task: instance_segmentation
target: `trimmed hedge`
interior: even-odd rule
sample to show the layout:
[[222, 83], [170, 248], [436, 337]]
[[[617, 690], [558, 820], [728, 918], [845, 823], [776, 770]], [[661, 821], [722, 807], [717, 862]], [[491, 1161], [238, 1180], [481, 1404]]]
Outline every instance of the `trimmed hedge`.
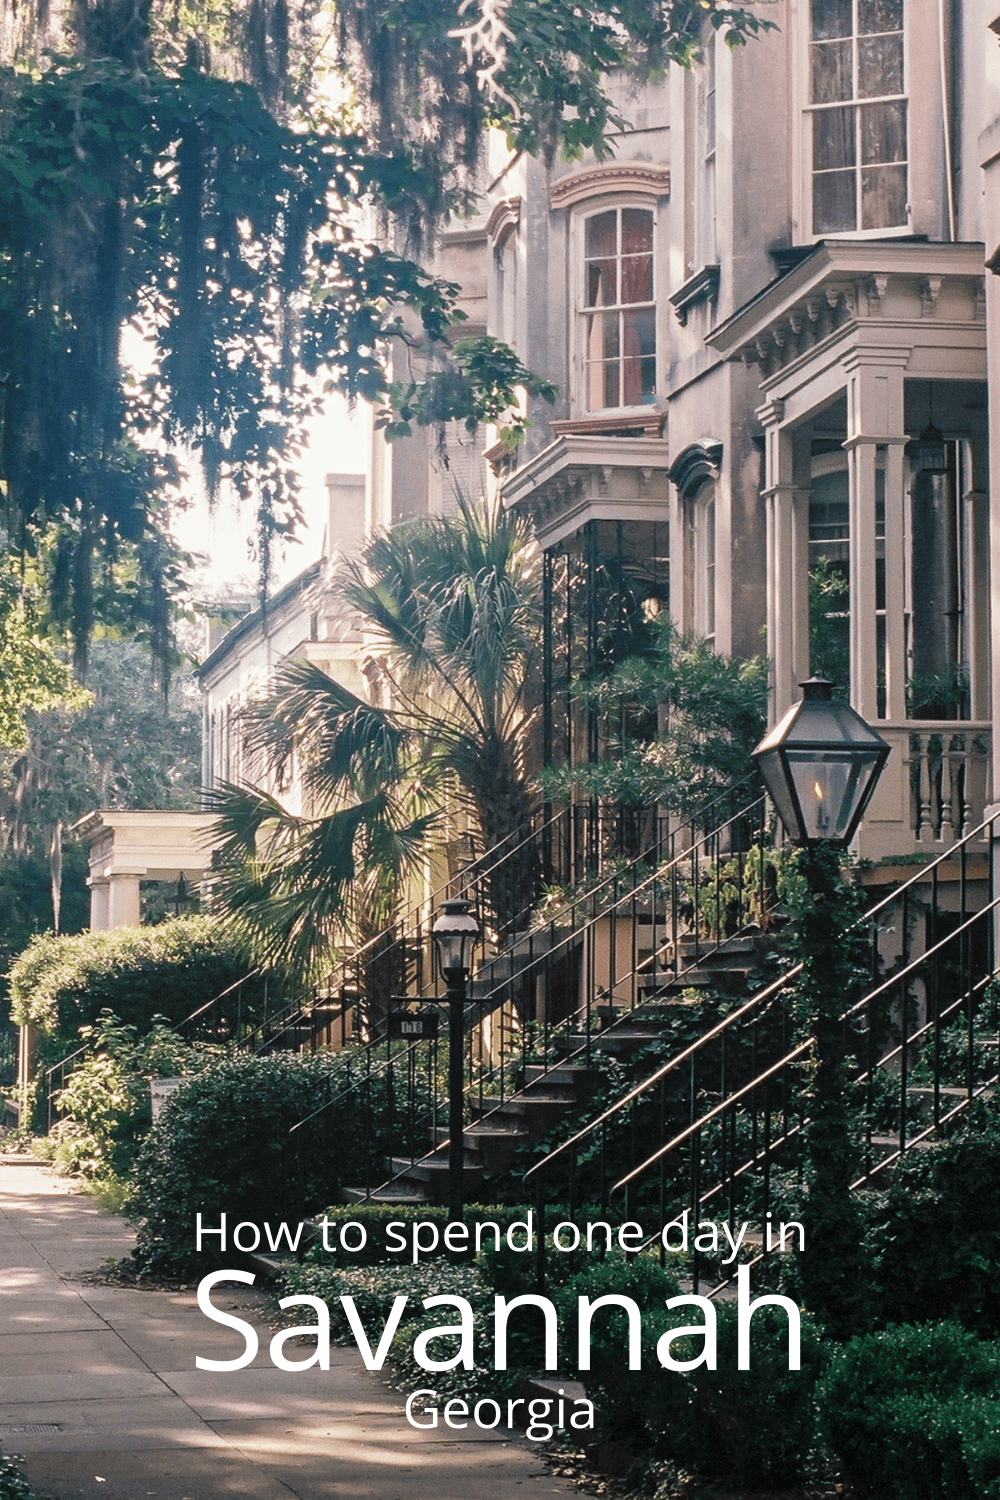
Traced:
[[[178, 1023], [248, 974], [253, 966], [244, 948], [222, 934], [216, 921], [201, 916], [176, 919], [154, 927], [122, 928], [63, 936], [44, 934], [36, 936], [10, 969], [11, 1018], [19, 1024], [33, 1023], [45, 1034], [75, 1041], [81, 1026], [95, 1024], [102, 1010], [111, 1010], [121, 1023], [147, 1032], [156, 1016]], [[255, 978], [244, 985], [241, 997], [242, 1020], [250, 1020], [263, 1003], [264, 980]]]
[[[231, 1247], [222, 1258], [216, 1237], [198, 1254], [195, 1240], [196, 1216], [200, 1211], [207, 1226], [217, 1226], [224, 1212], [230, 1232], [241, 1221], [294, 1227], [332, 1200], [341, 1185], [362, 1181], [372, 1153], [409, 1153], [406, 1112], [391, 1092], [406, 1086], [398, 1069], [393, 1085], [386, 1074], [375, 1076], [362, 1104], [358, 1088], [349, 1084], [350, 1050], [342, 1053], [243, 1055], [223, 1057], [181, 1085], [166, 1101], [158, 1119], [138, 1151], [133, 1170], [136, 1191], [130, 1214], [141, 1222], [135, 1255], [142, 1269], [186, 1274], [233, 1262]], [[416, 1126], [413, 1144], [424, 1150], [425, 1133]], [[306, 1125], [292, 1133], [292, 1127], [312, 1116]]]
[[924, 1326], [899, 1326], [854, 1340], [835, 1356], [819, 1387], [819, 1401], [824, 1432], [856, 1494], [876, 1500], [1000, 1500], [1000, 1349], [951, 1322]]

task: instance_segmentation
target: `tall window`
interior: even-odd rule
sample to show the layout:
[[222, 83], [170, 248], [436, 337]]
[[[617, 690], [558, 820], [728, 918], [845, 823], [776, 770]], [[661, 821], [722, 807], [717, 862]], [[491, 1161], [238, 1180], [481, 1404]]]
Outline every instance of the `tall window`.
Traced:
[[584, 258], [583, 335], [585, 398], [588, 411], [654, 404], [656, 393], [656, 348], [653, 259], [653, 211], [635, 207], [618, 207], [591, 215], [584, 222]]
[[904, 76], [904, 0], [811, 0], [810, 61], [810, 110], [812, 121], [812, 205], [814, 234], [872, 231], [908, 224], [907, 145], [907, 106]]
[[714, 482], [710, 482], [700, 489], [695, 500], [693, 510], [694, 576], [693, 612], [695, 632], [704, 637], [713, 648], [715, 643], [716, 618], [715, 597], [716, 563], [716, 503]]
[[714, 30], [705, 41], [705, 62], [697, 81], [698, 125], [698, 142], [700, 169], [696, 195], [695, 262], [697, 267], [714, 263], [717, 255], [716, 218], [716, 34]]

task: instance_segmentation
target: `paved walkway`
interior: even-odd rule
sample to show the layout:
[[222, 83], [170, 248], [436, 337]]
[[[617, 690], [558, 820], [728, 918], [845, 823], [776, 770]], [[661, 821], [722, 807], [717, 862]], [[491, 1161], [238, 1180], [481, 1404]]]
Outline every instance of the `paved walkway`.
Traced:
[[[79, 1277], [130, 1250], [129, 1228], [40, 1164], [0, 1156], [0, 1449], [26, 1455], [28, 1477], [40, 1494], [56, 1500], [289, 1500], [347, 1500], [525, 1500], [571, 1493], [567, 1483], [552, 1476], [526, 1442], [498, 1433], [417, 1432], [404, 1419], [401, 1399], [365, 1370], [356, 1349], [332, 1349], [330, 1371], [283, 1372], [274, 1368], [266, 1352], [272, 1330], [262, 1331], [261, 1351], [253, 1365], [232, 1373], [199, 1372], [194, 1357], [230, 1359], [241, 1350], [238, 1335], [203, 1317], [194, 1292], [143, 1291], [88, 1284]], [[254, 1322], [255, 1293], [236, 1288], [216, 1304]]]

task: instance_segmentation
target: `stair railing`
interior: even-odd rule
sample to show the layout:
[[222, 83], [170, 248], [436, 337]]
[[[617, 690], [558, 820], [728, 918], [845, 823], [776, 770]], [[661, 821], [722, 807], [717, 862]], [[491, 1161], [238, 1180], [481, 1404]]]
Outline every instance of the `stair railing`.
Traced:
[[[646, 1000], [639, 986], [648, 979], [655, 989], [682, 981], [707, 955], [721, 949], [761, 915], [768, 899], [762, 850], [766, 809], [763, 796], [747, 801], [729, 794], [722, 801], [743, 803], [709, 833], [697, 838], [694, 823], [657, 836], [660, 843], [623, 871], [615, 871], [570, 904], [569, 911], [517, 939], [506, 954], [499, 955], [478, 970], [474, 984], [480, 991], [467, 1008], [467, 1022], [479, 1022], [481, 1055], [475, 1058], [475, 1026], [467, 1024], [465, 1092], [485, 1123], [510, 1098], [510, 1077], [522, 1078], [529, 1058], [535, 1059], [543, 1075], [582, 1058], [589, 1067], [598, 1019], [602, 1038], [623, 1025]], [[540, 1027], [523, 1019], [524, 998], [576, 955], [584, 999], [553, 1025], [547, 1004]], [[449, 1143], [442, 1140], [378, 1186], [387, 1189], [413, 1167], [440, 1155]], [[649, 955], [639, 959], [635, 935], [645, 915], [650, 939]], [[499, 1039], [492, 1034], [483, 1050], [482, 1025], [499, 1016]], [[625, 923], [632, 936], [623, 954], [615, 933]], [[436, 1116], [443, 1111], [443, 1080], [429, 1110]], [[680, 943], [686, 922], [692, 950], [685, 963]], [[670, 968], [655, 963], [666, 944], [670, 945]], [[665, 851], [670, 853], [664, 863], [650, 870], [649, 861]], [[747, 878], [747, 867], [757, 853], [755, 878]], [[684, 896], [690, 896], [690, 914], [681, 913]], [[511, 970], [496, 982], [496, 974], [506, 966]], [[710, 917], [708, 937], [703, 934], [707, 911]]]
[[[362, 1013], [370, 965], [384, 958], [391, 967], [396, 953], [396, 984], [390, 987], [414, 1000], [437, 996], [440, 988], [433, 958], [426, 962], [431, 945], [430, 932], [437, 906], [445, 899], [459, 897], [471, 900], [481, 916], [488, 910], [488, 888], [505, 867], [522, 861], [528, 850], [535, 851], [542, 878], [551, 881], [578, 867], [584, 848], [599, 870], [609, 838], [607, 817], [603, 809], [573, 803], [540, 820], [536, 813], [528, 832], [519, 839], [515, 833], [487, 852], [474, 858], [430, 893], [413, 902], [391, 925], [343, 958], [325, 980], [323, 988], [340, 1006], [340, 1044], [364, 1037], [364, 1042], [379, 1046], [385, 1041], [386, 1017], [365, 1025]], [[280, 1035], [289, 1036], [299, 1024], [308, 1031], [314, 1004], [290, 1008], [281, 1019]], [[527, 905], [510, 920], [515, 933], [523, 931], [537, 902], [537, 891], [532, 891]], [[638, 822], [656, 821], [656, 806], [636, 810]], [[280, 1038], [262, 1035], [256, 1041], [257, 1051], [271, 1048]], [[326, 1026], [315, 1027], [317, 1034]]]
[[[544, 1214], [543, 1183], [557, 1161], [569, 1155], [571, 1198], [581, 1152], [598, 1159], [602, 1204], [607, 1192], [625, 1191], [627, 1216], [633, 1217], [632, 1197], [640, 1182], [658, 1166], [660, 1223], [664, 1222], [669, 1193], [683, 1184], [683, 1197], [696, 1219], [701, 1206], [728, 1189], [730, 1218], [736, 1216], [736, 1186], [754, 1172], [760, 1176], [757, 1207], [763, 1221], [770, 1198], [770, 1174], [775, 1151], [802, 1138], [805, 1122], [801, 1071], [813, 1048], [812, 1037], [788, 1047], [794, 1032], [787, 991], [800, 971], [800, 965], [784, 975], [650, 1075], [529, 1170]], [[988, 819], [869, 910], [862, 919], [871, 931], [871, 974], [879, 981], [844, 1012], [845, 1028], [859, 1030], [853, 1038], [854, 1054], [868, 1057], [857, 1078], [869, 1090], [869, 1121], [873, 1080], [899, 1059], [898, 1155], [907, 1148], [908, 1073], [913, 1050], [932, 1033], [935, 1040], [932, 1068], [935, 1120], [940, 1127], [960, 1111], [941, 1112], [942, 1045], [948, 1020], [961, 1012], [965, 1019], [965, 1109], [994, 1079], [976, 1080], [975, 1000], [995, 973], [992, 914], [1000, 903], [993, 895], [992, 859], [986, 858], [987, 901], [972, 902], [969, 859], [989, 851], [995, 820]], [[643, 1131], [652, 1130], [662, 1143], [604, 1188], [609, 1135], [616, 1130], [619, 1154], [629, 1130], [623, 1116], [630, 1110], [633, 1136], [637, 1137], [636, 1110], [641, 1107]], [[902, 1026], [899, 1044], [882, 1052], [878, 1037], [886, 1032], [894, 990]], [[908, 1015], [919, 982], [928, 1019], [911, 1029]], [[958, 889], [959, 912], [946, 914], [939, 898], [944, 880]], [[911, 957], [914, 924], [923, 915], [929, 944]], [[764, 1006], [771, 1012], [770, 1040], [761, 1047]], [[688, 1159], [668, 1176], [667, 1165], [686, 1145]], [[704, 1167], [713, 1167], [714, 1186], [704, 1191], [701, 1182]], [[959, 997], [942, 1001], [947, 978]]]

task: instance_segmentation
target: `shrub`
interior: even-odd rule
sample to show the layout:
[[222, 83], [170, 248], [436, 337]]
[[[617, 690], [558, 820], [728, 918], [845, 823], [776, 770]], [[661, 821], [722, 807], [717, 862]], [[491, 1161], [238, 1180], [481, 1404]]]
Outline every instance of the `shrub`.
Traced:
[[822, 1428], [846, 1475], [860, 1496], [888, 1500], [1000, 1500], [1000, 1350], [952, 1322], [923, 1326], [895, 1326], [877, 1334], [854, 1339], [835, 1356], [818, 1389]]
[[63, 1117], [52, 1133], [58, 1140], [54, 1159], [63, 1170], [94, 1178], [127, 1172], [140, 1140], [151, 1124], [149, 1077], [168, 1077], [193, 1071], [204, 1063], [204, 1055], [186, 1044], [158, 1019], [146, 1036], [138, 1039], [134, 1026], [121, 1026], [115, 1016], [105, 1010], [94, 1027], [81, 1027], [81, 1035], [94, 1049], [71, 1073], [68, 1082], [54, 1100]]
[[[344, 1089], [352, 1059], [348, 1053], [243, 1055], [221, 1058], [174, 1091], [139, 1150], [135, 1164], [136, 1198], [132, 1214], [142, 1222], [136, 1254], [143, 1269], [190, 1271], [202, 1265], [223, 1263], [214, 1250], [195, 1251], [196, 1213], [215, 1226], [224, 1211], [230, 1228], [242, 1221], [297, 1224], [332, 1199], [343, 1182], [362, 1181], [372, 1153], [408, 1150], [405, 1115], [385, 1073], [376, 1077], [360, 1108], [358, 1089]], [[396, 1070], [395, 1089], [405, 1088], [402, 1070]], [[309, 1117], [307, 1126], [291, 1131]]]
[[[102, 1010], [110, 1010], [124, 1023], [147, 1031], [156, 1015], [175, 1025], [248, 974], [252, 966], [243, 948], [221, 934], [218, 925], [206, 917], [186, 917], [148, 928], [122, 928], [63, 936], [38, 934], [12, 966], [10, 973], [11, 1017], [19, 1024], [33, 1023], [46, 1034], [74, 1041], [81, 1027], [94, 1024]], [[263, 1004], [264, 984], [258, 977], [244, 985], [241, 999], [242, 1019], [251, 1020]]]
[[1000, 1223], [994, 1207], [1000, 1195], [1000, 1140], [993, 1134], [980, 1139], [958, 1140], [909, 1154], [897, 1167], [889, 1191], [870, 1202], [866, 1214], [874, 1278], [872, 1302], [883, 1323], [911, 1323], [949, 1319], [985, 1335], [1000, 1336]]
[[36, 1500], [35, 1493], [31, 1488], [20, 1466], [20, 1460], [0, 1454], [0, 1500]]
[[[627, 1263], [610, 1258], [565, 1287], [565, 1299], [618, 1292], [631, 1297], [649, 1314], [643, 1320], [642, 1371], [630, 1371], [619, 1315], [608, 1317], [593, 1334], [591, 1372], [582, 1374], [607, 1436], [657, 1460], [671, 1460], [704, 1476], [736, 1485], [780, 1487], [801, 1477], [816, 1441], [814, 1389], [822, 1357], [816, 1327], [806, 1313], [801, 1314], [801, 1370], [788, 1370], [787, 1320], [779, 1310], [764, 1308], [753, 1315], [750, 1370], [737, 1370], [737, 1305], [731, 1302], [717, 1305], [718, 1361], [715, 1371], [703, 1366], [684, 1374], [661, 1368], [655, 1351], [659, 1335], [677, 1319], [665, 1312], [665, 1299], [678, 1294], [675, 1281], [653, 1261], [644, 1256]], [[675, 1359], [692, 1359], [701, 1352], [701, 1340], [677, 1338], [672, 1346]]]

